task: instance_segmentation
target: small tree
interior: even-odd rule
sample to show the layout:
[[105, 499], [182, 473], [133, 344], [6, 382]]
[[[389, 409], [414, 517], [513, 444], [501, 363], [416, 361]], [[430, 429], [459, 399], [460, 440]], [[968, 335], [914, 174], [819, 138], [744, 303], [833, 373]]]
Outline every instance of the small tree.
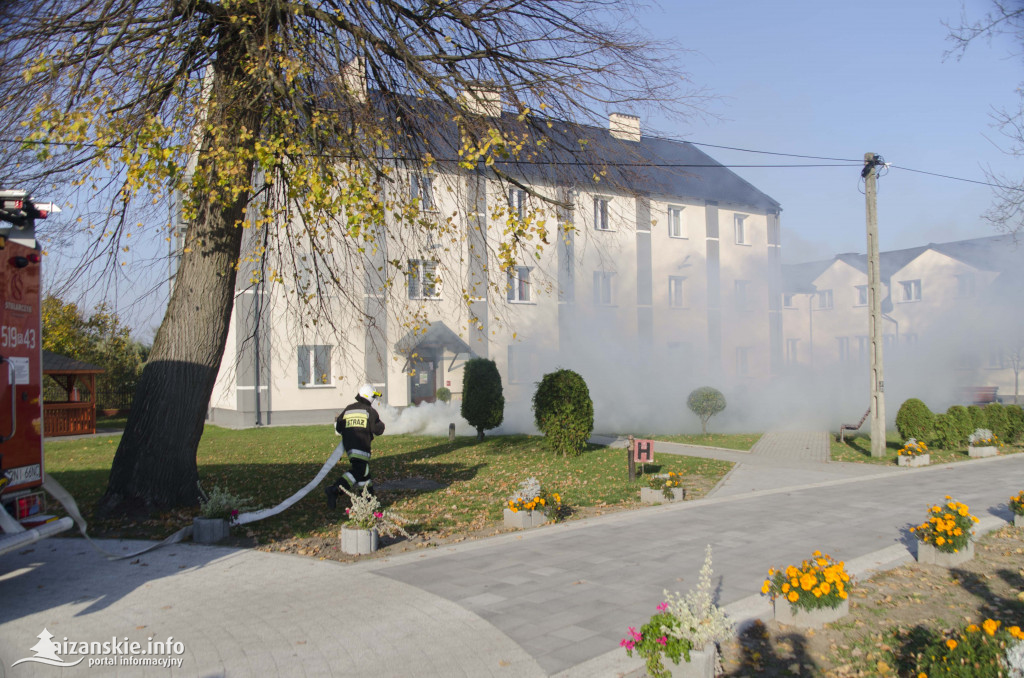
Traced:
[[963, 405], [954, 405], [948, 408], [947, 413], [952, 425], [949, 430], [950, 438], [946, 444], [951, 448], [962, 447], [966, 445], [968, 437], [975, 429], [972, 422], [971, 415]]
[[581, 454], [593, 429], [593, 404], [585, 381], [578, 373], [563, 369], [544, 375], [533, 397], [533, 407], [537, 428], [543, 432], [548, 445], [556, 454], [576, 455]]
[[1011, 444], [1017, 444], [1024, 436], [1024, 408], [1018, 405], [1008, 405], [1006, 409], [1008, 428], [1006, 441]]
[[980, 406], [975, 405], [971, 405], [966, 407], [971, 423], [971, 432], [979, 428], [983, 429], [988, 428], [987, 421], [984, 411]]
[[450, 390], [446, 387], [441, 387], [437, 389], [436, 396], [437, 400], [447, 404], [451, 401], [452, 394]]
[[984, 410], [987, 426], [993, 433], [993, 434], [1005, 442], [1009, 438], [1009, 423], [1005, 407], [1000, 403], [991, 403], [985, 406]]
[[903, 403], [897, 413], [895, 423], [898, 431], [903, 441], [913, 438], [917, 440], [927, 440], [931, 438], [934, 426], [934, 415], [922, 400], [915, 398], [910, 398]]
[[475, 358], [467, 361], [464, 368], [463, 391], [461, 414], [466, 421], [477, 429], [478, 441], [484, 440], [484, 430], [498, 427], [503, 422], [504, 399], [500, 375], [494, 361], [482, 358]]
[[711, 417], [726, 409], [726, 399], [720, 391], [710, 387], [701, 387], [688, 394], [687, 405], [690, 410], [700, 418], [702, 427], [702, 434], [707, 436], [707, 423]]

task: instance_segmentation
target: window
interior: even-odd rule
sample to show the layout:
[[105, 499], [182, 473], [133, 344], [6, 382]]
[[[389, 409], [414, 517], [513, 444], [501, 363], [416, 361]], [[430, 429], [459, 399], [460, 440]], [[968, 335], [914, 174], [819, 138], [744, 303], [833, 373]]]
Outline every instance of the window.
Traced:
[[818, 291], [818, 308], [821, 310], [833, 308], [833, 291], [830, 289]]
[[868, 285], [855, 285], [856, 293], [856, 306], [862, 306], [867, 305], [868, 301]]
[[749, 376], [749, 347], [737, 347], [736, 352], [736, 372], [738, 376]]
[[520, 344], [509, 344], [508, 349], [508, 379], [510, 383], [527, 383], [534, 379], [539, 372], [538, 363], [538, 356], [535, 348], [529, 342]]
[[736, 244], [748, 244], [746, 236], [745, 222], [748, 216], [737, 214], [734, 217], [734, 224], [735, 240]]
[[526, 192], [521, 189], [511, 188], [508, 195], [510, 211], [513, 216], [517, 216], [520, 220], [524, 218], [526, 209]]
[[901, 301], [905, 302], [916, 301], [920, 301], [922, 297], [922, 290], [921, 279], [905, 281], [900, 282], [902, 297]]
[[795, 294], [783, 294], [783, 303], [784, 307], [789, 308], [794, 308], [794, 300]]
[[409, 300], [432, 299], [440, 298], [440, 280], [437, 276], [437, 262], [429, 260], [408, 260], [408, 296]]
[[840, 362], [847, 362], [850, 358], [850, 344], [849, 337], [837, 337], [838, 349], [838, 357]]
[[734, 282], [735, 300], [735, 305], [737, 310], [748, 310], [750, 306], [749, 293], [750, 281], [746, 280], [737, 280]]
[[429, 175], [419, 172], [415, 172], [410, 174], [410, 199], [419, 201], [420, 210], [434, 210], [435, 206], [432, 188], [432, 179]]
[[604, 231], [611, 230], [609, 219], [609, 198], [594, 197], [594, 219], [595, 229]]
[[614, 299], [612, 281], [614, 274], [613, 272], [595, 271], [593, 276], [594, 284], [594, 305], [612, 305]]
[[860, 361], [867, 362], [870, 356], [870, 344], [869, 337], [865, 335], [857, 336], [858, 352], [858, 357]]
[[799, 339], [795, 338], [786, 338], [785, 353], [785, 359], [787, 364], [792, 365], [797, 364], [798, 360], [798, 349]]
[[670, 206], [668, 209], [668, 222], [669, 236], [675, 238], [688, 238], [687, 230], [685, 226], [684, 215], [684, 208], [677, 206]]
[[513, 302], [527, 302], [531, 301], [530, 284], [530, 275], [531, 267], [519, 266], [509, 270], [507, 284], [508, 288], [507, 295], [507, 300]]
[[683, 308], [687, 306], [687, 302], [685, 292], [685, 282], [686, 278], [681, 276], [669, 276], [669, 303], [670, 307], [679, 308]]
[[975, 294], [975, 277], [973, 273], [966, 273], [964, 274], [956, 275], [957, 283], [957, 297], [973, 297]]
[[298, 385], [302, 387], [331, 385], [332, 379], [330, 358], [331, 346], [323, 345], [299, 345], [297, 351], [297, 361]]

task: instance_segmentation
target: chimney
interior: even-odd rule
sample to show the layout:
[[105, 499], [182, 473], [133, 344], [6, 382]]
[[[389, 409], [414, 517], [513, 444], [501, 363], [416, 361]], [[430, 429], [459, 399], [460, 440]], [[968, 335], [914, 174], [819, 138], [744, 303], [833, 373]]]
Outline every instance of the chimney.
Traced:
[[615, 138], [630, 141], [637, 142], [641, 141], [640, 118], [637, 116], [619, 113], [611, 113], [609, 117], [609, 126], [611, 135]]
[[358, 102], [365, 102], [367, 99], [367, 79], [365, 61], [364, 57], [356, 57], [344, 65], [341, 70], [341, 79], [342, 85]]
[[495, 87], [493, 82], [482, 82], [471, 86], [459, 95], [459, 103], [469, 112], [478, 115], [494, 117], [499, 117], [502, 112], [502, 105], [500, 93]]

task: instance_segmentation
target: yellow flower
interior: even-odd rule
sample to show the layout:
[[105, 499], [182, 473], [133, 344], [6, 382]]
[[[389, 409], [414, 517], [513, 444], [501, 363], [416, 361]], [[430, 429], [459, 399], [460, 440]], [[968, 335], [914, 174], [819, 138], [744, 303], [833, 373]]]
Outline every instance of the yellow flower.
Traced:
[[831, 585], [827, 582], [820, 584], [820, 589], [823, 594], [829, 594], [831, 590]]
[[762, 594], [766, 594], [769, 592], [771, 584], [770, 580], [765, 580], [762, 587], [761, 592], [762, 590]]
[[920, 672], [917, 677], [918, 678], [928, 678], [927, 674], [924, 672]]
[[956, 640], [950, 639], [945, 642], [947, 646], [950, 650], [954, 650], [957, 646], [958, 644]]
[[1017, 639], [1024, 639], [1024, 634], [1018, 626], [1012, 626], [1007, 629], [1011, 636]]
[[976, 632], [980, 629], [979, 628], [976, 624], [971, 624], [966, 627], [966, 631], [969, 632]]
[[787, 582], [782, 585], [782, 593], [787, 593], [790, 591], [791, 587], [789, 583]]
[[799, 594], [794, 590], [790, 591], [790, 592], [787, 597], [790, 602], [796, 602], [799, 598]]
[[942, 546], [946, 541], [944, 537], [940, 536], [936, 538], [936, 544], [940, 546]]
[[990, 619], [987, 619], [981, 626], [988, 635], [993, 636], [1000, 626], [1001, 622]]

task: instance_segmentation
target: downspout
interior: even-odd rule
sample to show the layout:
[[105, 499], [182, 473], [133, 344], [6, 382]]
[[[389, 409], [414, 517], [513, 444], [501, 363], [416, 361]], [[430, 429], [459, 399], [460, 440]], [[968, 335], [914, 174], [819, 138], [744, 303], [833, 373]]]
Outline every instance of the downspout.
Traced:
[[260, 323], [262, 311], [262, 295], [265, 284], [265, 272], [269, 227], [264, 225], [264, 240], [260, 266], [260, 277], [256, 284], [254, 306], [255, 310], [254, 333], [254, 349], [255, 353], [254, 364], [255, 424], [258, 427], [262, 426], [261, 409], [261, 364]]

